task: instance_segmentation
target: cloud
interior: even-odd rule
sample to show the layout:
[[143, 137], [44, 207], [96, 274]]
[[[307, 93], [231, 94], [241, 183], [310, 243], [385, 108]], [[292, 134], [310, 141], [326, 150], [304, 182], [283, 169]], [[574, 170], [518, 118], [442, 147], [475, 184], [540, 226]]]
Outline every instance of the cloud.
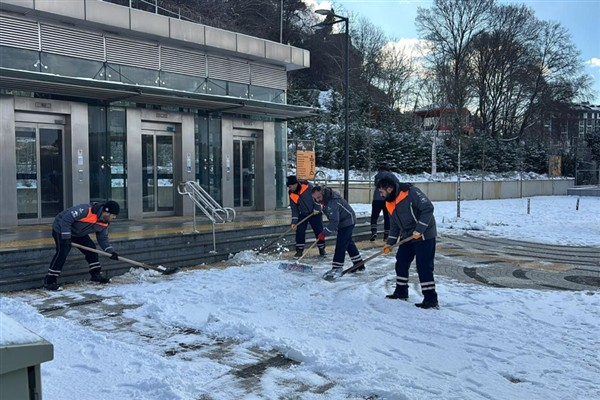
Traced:
[[415, 38], [402, 38], [392, 42], [388, 42], [385, 47], [389, 49], [393, 49], [397, 52], [404, 55], [412, 58], [421, 56], [426, 52], [424, 44], [427, 43], [423, 40]]
[[308, 8], [312, 10], [321, 9], [331, 9], [332, 5], [330, 1], [307, 0], [306, 0], [302, 0], [307, 6]]
[[585, 62], [591, 67], [594, 68], [600, 68], [600, 58], [595, 58], [595, 57]]

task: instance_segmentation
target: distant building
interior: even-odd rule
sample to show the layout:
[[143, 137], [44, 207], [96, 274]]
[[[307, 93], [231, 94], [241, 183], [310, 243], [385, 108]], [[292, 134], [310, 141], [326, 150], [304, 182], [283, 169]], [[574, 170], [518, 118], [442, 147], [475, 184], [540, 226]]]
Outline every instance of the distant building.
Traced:
[[0, 139], [2, 154], [0, 161], [0, 228], [33, 223], [47, 223], [62, 209], [78, 203], [114, 199], [121, 204], [121, 217], [132, 219], [177, 215], [193, 215], [194, 208], [189, 200], [176, 192], [179, 181], [196, 181], [223, 206], [242, 210], [267, 210], [288, 206], [285, 184], [287, 153], [286, 120], [314, 115], [314, 109], [286, 104], [287, 72], [310, 67], [310, 54], [307, 50], [215, 28], [165, 15], [153, 6], [151, 12], [98, 0], [41, 1], [25, 0], [1, 0], [0, 6]]
[[[451, 133], [452, 124], [456, 114], [456, 108], [450, 106], [430, 105], [415, 110], [414, 112], [415, 124], [425, 133], [427, 133], [443, 135]], [[463, 108], [460, 113], [461, 126], [465, 133], [469, 134], [473, 134], [473, 128], [471, 124], [471, 115], [468, 109]]]
[[582, 138], [586, 133], [590, 133], [600, 131], [600, 105], [591, 105], [588, 103], [581, 103], [572, 108], [578, 113], [578, 135]]
[[600, 132], [600, 105], [593, 105], [586, 102], [577, 104], [568, 105], [560, 112], [555, 111], [552, 115], [543, 121], [543, 136], [551, 155], [571, 155], [574, 161], [574, 171], [568, 171], [575, 174], [576, 185], [598, 184], [599, 178], [599, 165], [593, 160], [591, 152], [586, 140], [586, 135], [595, 132]]

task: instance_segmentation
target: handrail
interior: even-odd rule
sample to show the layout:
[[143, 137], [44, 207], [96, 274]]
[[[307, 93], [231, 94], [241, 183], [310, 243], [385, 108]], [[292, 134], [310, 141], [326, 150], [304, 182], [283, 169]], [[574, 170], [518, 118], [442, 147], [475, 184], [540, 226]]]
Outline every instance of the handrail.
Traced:
[[177, 189], [178, 193], [182, 195], [186, 195], [190, 198], [194, 205], [194, 210], [193, 231], [198, 232], [196, 229], [196, 208], [199, 208], [209, 219], [212, 223], [213, 241], [213, 249], [212, 253], [216, 253], [216, 244], [215, 225], [231, 222], [235, 219], [236, 213], [233, 208], [223, 207], [216, 202], [196, 181], [187, 181], [185, 182], [180, 182]]
[[236, 216], [235, 209], [220, 206], [196, 181], [187, 181], [185, 182], [181, 182], [178, 187], [178, 193], [182, 195], [188, 195], [194, 204], [215, 224], [220, 224], [233, 221]]
[[[315, 173], [315, 176], [314, 181], [315, 185], [327, 186], [327, 176], [325, 172], [321, 170], [317, 170]], [[320, 183], [322, 180], [323, 184]]]
[[127, 7], [131, 9], [135, 9], [156, 14], [163, 15], [171, 17], [196, 23], [202, 23], [199, 21], [182, 15], [180, 6], [176, 12], [160, 6], [158, 4], [158, 0], [149, 1], [147, 0], [138, 0], [134, 2], [133, 0], [101, 0], [103, 1]]

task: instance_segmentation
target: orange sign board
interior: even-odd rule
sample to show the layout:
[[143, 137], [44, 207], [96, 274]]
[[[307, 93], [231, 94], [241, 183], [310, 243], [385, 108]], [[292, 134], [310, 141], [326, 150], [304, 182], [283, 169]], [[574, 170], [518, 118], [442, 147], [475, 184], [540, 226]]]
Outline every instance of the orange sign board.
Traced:
[[315, 151], [306, 151], [298, 150], [296, 153], [296, 174], [298, 179], [312, 180], [315, 176], [316, 170]]

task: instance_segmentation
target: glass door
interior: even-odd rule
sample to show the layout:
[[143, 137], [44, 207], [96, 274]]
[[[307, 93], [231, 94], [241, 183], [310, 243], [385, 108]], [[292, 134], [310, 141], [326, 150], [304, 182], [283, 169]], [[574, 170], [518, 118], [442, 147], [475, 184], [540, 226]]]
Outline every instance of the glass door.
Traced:
[[22, 220], [30, 220], [34, 222], [49, 222], [64, 208], [63, 159], [63, 127], [59, 125], [33, 124], [17, 124], [15, 129], [16, 139], [17, 202], [18, 218]]
[[174, 214], [174, 199], [175, 191], [174, 187], [173, 166], [174, 153], [173, 136], [162, 134], [156, 131], [144, 130], [142, 134], [142, 163], [143, 171], [142, 175], [143, 195], [143, 210], [146, 216], [161, 216]]
[[255, 176], [256, 154], [256, 140], [252, 138], [240, 137], [234, 137], [233, 163], [234, 183], [234, 206], [236, 209], [251, 210], [256, 210], [255, 199]]
[[89, 148], [90, 154], [89, 158], [90, 176], [90, 201], [95, 202], [103, 202], [107, 200], [113, 200], [118, 202], [121, 208], [119, 219], [126, 219], [128, 215], [127, 190], [127, 164], [126, 153], [127, 149], [126, 136], [126, 113], [124, 108], [91, 106], [88, 108], [89, 122]]

